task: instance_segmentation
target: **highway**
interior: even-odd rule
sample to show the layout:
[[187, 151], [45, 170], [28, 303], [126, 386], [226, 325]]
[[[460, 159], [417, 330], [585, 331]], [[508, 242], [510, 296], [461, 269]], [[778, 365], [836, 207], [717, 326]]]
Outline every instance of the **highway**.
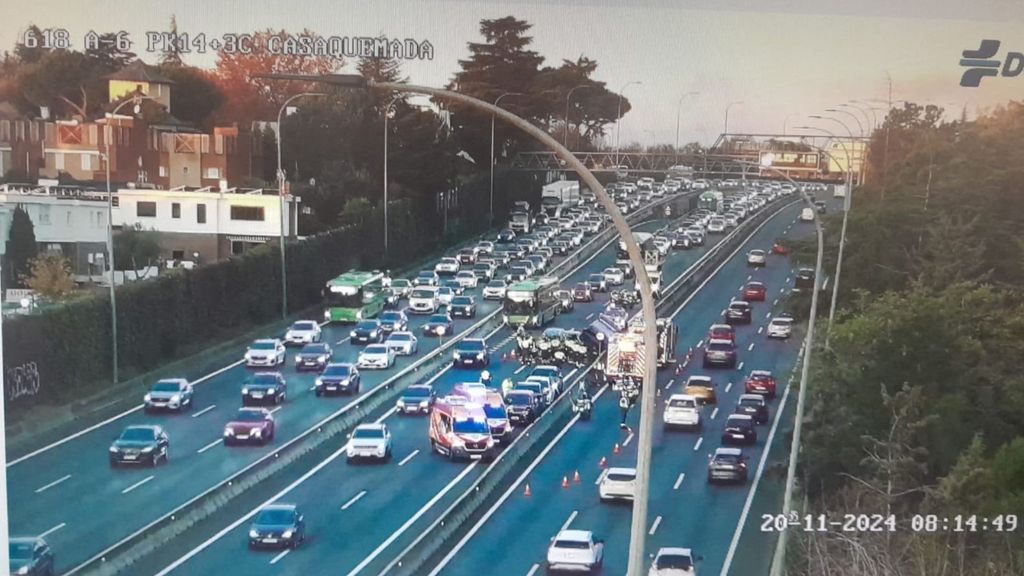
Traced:
[[[650, 488], [648, 552], [652, 554], [660, 547], [689, 547], [705, 558], [699, 566], [701, 574], [720, 574], [771, 426], [759, 426], [757, 446], [743, 448], [750, 468], [750, 480], [743, 486], [709, 486], [705, 480], [708, 457], [720, 443], [721, 427], [742, 393], [742, 378], [752, 369], [772, 369], [780, 385], [777, 399], [770, 402], [771, 418], [775, 419], [798, 354], [799, 336], [783, 341], [770, 341], [762, 334], [771, 314], [779, 309], [786, 291], [792, 286], [792, 270], [786, 257], [770, 255], [768, 266], [757, 270], [746, 267], [745, 252], [754, 248], [769, 249], [775, 237], [802, 237], [812, 234], [813, 227], [795, 222], [800, 206], [791, 206], [772, 219], [689, 300], [673, 320], [679, 327], [680, 357], [693, 345], [693, 359], [678, 375], [673, 368], [659, 371], [658, 386], [661, 400], [682, 391], [682, 382], [691, 374], [710, 374], [717, 383], [718, 405], [703, 407], [704, 428], [701, 432], [664, 431], [658, 423], [655, 427]], [[636, 466], [636, 440], [632, 431], [620, 430], [617, 394], [608, 394], [598, 400], [592, 421], [571, 421], [555, 448], [531, 464], [537, 465], [522, 483], [509, 488], [508, 499], [498, 502], [453, 548], [431, 575], [456, 576], [482, 574], [531, 575], [542, 571], [549, 539], [563, 528], [587, 529], [606, 541], [604, 574], [622, 574], [626, 572], [631, 510], [629, 504], [600, 504], [596, 485], [602, 473], [601, 460], [608, 466]], [[710, 325], [721, 321], [723, 309], [749, 279], [765, 282], [769, 290], [765, 303], [754, 303], [753, 324], [736, 329], [740, 366], [735, 370], [701, 369], [700, 347]], [[638, 411], [633, 409], [626, 423], [633, 429], [637, 427]], [[659, 402], [658, 422], [664, 402]], [[528, 482], [531, 495], [524, 494]], [[561, 487], [567, 477], [570, 485]]]
[[[321, 469], [271, 500], [298, 504], [306, 517], [308, 537], [302, 548], [288, 552], [251, 552], [246, 550], [247, 521], [255, 510], [248, 511], [212, 538], [188, 551], [158, 574], [222, 573], [232, 570], [253, 574], [313, 574], [327, 565], [338, 574], [376, 573], [469, 485], [487, 463], [455, 463], [430, 452], [425, 417], [399, 416], [389, 412], [380, 418], [392, 431], [395, 458], [387, 464], [348, 465], [340, 451], [323, 463]], [[495, 383], [526, 371], [516, 361], [500, 361], [514, 346], [511, 332], [504, 327], [488, 339], [492, 349], [490, 371]], [[577, 327], [589, 323], [604, 306], [608, 295], [600, 295], [593, 303], [576, 303], [574, 312], [557, 317], [550, 327]], [[706, 247], [672, 252], [665, 264], [666, 278], [677, 277], [718, 239], [712, 236]], [[444, 395], [458, 382], [479, 380], [479, 370], [451, 369], [441, 373], [433, 383], [439, 395]], [[614, 263], [616, 250], [612, 245], [562, 284], [567, 287]], [[577, 379], [582, 374], [564, 369], [565, 375]], [[637, 228], [652, 229], [657, 224]]]

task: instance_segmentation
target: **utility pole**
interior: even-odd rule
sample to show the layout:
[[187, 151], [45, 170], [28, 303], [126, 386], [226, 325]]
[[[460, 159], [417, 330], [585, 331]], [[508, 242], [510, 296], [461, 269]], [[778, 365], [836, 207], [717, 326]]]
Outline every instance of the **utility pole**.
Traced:
[[885, 136], [883, 156], [883, 169], [882, 182], [881, 199], [884, 203], [887, 191], [887, 176], [889, 161], [889, 146], [891, 126], [892, 100], [892, 80], [891, 76], [887, 71], [888, 89], [888, 98], [887, 96], [888, 106], [886, 111], [885, 124]]
[[[6, 370], [3, 369], [3, 321], [2, 314], [0, 314], [0, 462], [4, 466], [0, 473], [0, 508], [4, 513], [0, 514], [0, 554], [0, 573], [7, 573], [10, 564], [9, 553], [9, 523], [7, 483], [7, 469], [5, 411], [6, 392], [5, 379]], [[2, 262], [0, 262], [0, 294], [3, 294], [2, 279]]]

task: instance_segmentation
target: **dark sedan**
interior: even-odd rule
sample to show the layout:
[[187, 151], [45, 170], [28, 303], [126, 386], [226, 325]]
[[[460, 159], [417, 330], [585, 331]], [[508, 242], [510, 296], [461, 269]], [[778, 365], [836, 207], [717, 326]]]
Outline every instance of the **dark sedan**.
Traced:
[[723, 445], [751, 445], [756, 443], [757, 439], [757, 434], [752, 416], [744, 414], [732, 414], [727, 418], [721, 437], [721, 441]]
[[275, 423], [271, 412], [264, 408], [241, 408], [233, 419], [224, 426], [223, 441], [225, 445], [229, 445], [249, 443], [266, 444], [273, 440], [275, 432]]
[[294, 504], [271, 504], [261, 509], [251, 525], [248, 536], [248, 544], [250, 548], [298, 548], [305, 539], [305, 525], [303, 516]]
[[20, 576], [52, 576], [54, 572], [54, 556], [48, 544], [42, 537], [10, 537], [8, 545], [10, 574]]
[[136, 425], [127, 427], [113, 443], [109, 450], [110, 466], [116, 466], [122, 464], [147, 464], [154, 467], [162, 460], [167, 461], [169, 444], [168, 436], [162, 427], [153, 425]]
[[374, 319], [372, 320], [363, 320], [350, 332], [351, 344], [381, 343], [384, 339], [384, 331], [379, 320]]
[[399, 414], [427, 414], [436, 399], [436, 394], [430, 384], [421, 384], [419, 385], [412, 385], [407, 388], [399, 398], [396, 404], [396, 409]]
[[464, 339], [456, 345], [453, 354], [453, 365], [461, 367], [487, 367], [490, 363], [487, 345], [483, 339], [476, 338]]
[[728, 324], [750, 324], [752, 321], [752, 311], [751, 306], [748, 302], [742, 301], [732, 301], [726, 310], [725, 319]]
[[593, 292], [590, 285], [584, 282], [580, 282], [575, 285], [572, 291], [572, 299], [578, 302], [591, 302], [594, 298]]
[[408, 328], [408, 317], [403, 311], [386, 311], [380, 317], [381, 329], [386, 333], [390, 333], [396, 331], [406, 331]]
[[745, 483], [748, 475], [746, 459], [741, 450], [736, 448], [718, 448], [709, 462], [707, 480], [709, 484], [721, 482], [730, 482]]
[[448, 310], [453, 317], [466, 318], [474, 318], [476, 315], [476, 306], [475, 299], [471, 296], [457, 296], [452, 299], [452, 303], [448, 306]]
[[280, 404], [286, 400], [287, 382], [280, 372], [265, 372], [255, 374], [246, 382], [241, 391], [243, 406], [264, 403]]
[[769, 413], [766, 401], [762, 395], [756, 394], [742, 394], [736, 406], [736, 413], [748, 415], [752, 417], [755, 424], [766, 424], [769, 420]]
[[423, 332], [428, 335], [435, 335], [440, 336], [451, 335], [454, 331], [454, 325], [451, 317], [447, 314], [434, 314], [423, 327]]
[[325, 343], [316, 343], [312, 344], [306, 344], [295, 357], [295, 366], [297, 371], [310, 370], [322, 371], [327, 365], [333, 357], [333, 351], [329, 345]]
[[315, 381], [315, 395], [319, 397], [326, 394], [347, 393], [358, 394], [360, 387], [360, 375], [357, 368], [351, 364], [347, 363], [329, 364]]
[[588, 276], [587, 282], [590, 286], [591, 290], [595, 292], [604, 292], [607, 290], [606, 281], [604, 275], [600, 273], [593, 273]]

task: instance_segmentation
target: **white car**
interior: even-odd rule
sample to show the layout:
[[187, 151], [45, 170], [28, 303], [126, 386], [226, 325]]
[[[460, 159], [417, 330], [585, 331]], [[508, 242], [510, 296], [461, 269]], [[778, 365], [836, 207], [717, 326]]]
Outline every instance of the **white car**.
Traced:
[[284, 364], [286, 351], [283, 342], [278, 339], [261, 339], [253, 342], [247, 349], [244, 356], [246, 366], [253, 367], [279, 366]]
[[605, 281], [608, 285], [617, 286], [622, 285], [625, 281], [625, 275], [622, 269], [614, 267], [604, 269], [602, 272]]
[[492, 253], [494, 249], [494, 243], [490, 241], [479, 241], [476, 247], [480, 255], [484, 255]]
[[694, 556], [690, 548], [659, 548], [653, 560], [647, 576], [698, 576], [695, 563], [703, 559], [701, 556]]
[[747, 264], [750, 266], [765, 266], [767, 261], [767, 256], [765, 250], [756, 249], [748, 252], [747, 257]]
[[389, 460], [392, 452], [392, 441], [390, 432], [385, 424], [361, 424], [355, 428], [346, 447], [346, 455], [349, 462], [357, 459], [366, 458], [381, 460]]
[[467, 270], [468, 271], [461, 271], [457, 273], [454, 279], [458, 284], [464, 288], [476, 288], [479, 280], [475, 273]]
[[722, 218], [717, 217], [711, 219], [707, 225], [707, 229], [708, 233], [724, 233], [726, 229], [726, 220]]
[[372, 344], [363, 349], [358, 355], [357, 362], [357, 367], [369, 369], [375, 368], [382, 369], [386, 369], [390, 368], [394, 365], [396, 353], [393, 347], [383, 344]]
[[550, 574], [556, 571], [583, 571], [592, 573], [600, 570], [603, 564], [604, 541], [595, 539], [590, 531], [566, 529], [559, 532], [552, 540], [547, 552], [546, 559], [547, 569]]
[[507, 284], [502, 280], [493, 280], [484, 287], [482, 294], [484, 300], [500, 300], [505, 297], [507, 290]]
[[316, 321], [302, 320], [294, 323], [286, 333], [284, 338], [285, 344], [302, 345], [321, 341], [322, 336], [321, 327]]
[[409, 310], [414, 313], [427, 314], [431, 314], [435, 313], [439, 305], [437, 297], [438, 288], [434, 287], [417, 287], [411, 293], [409, 299]]
[[636, 490], [636, 477], [637, 473], [635, 468], [609, 468], [605, 474], [601, 477], [599, 484], [599, 497], [602, 502], [607, 502], [613, 500], [633, 500]]
[[766, 333], [769, 338], [778, 338], [785, 339], [790, 337], [792, 333], [793, 319], [788, 317], [773, 317], [768, 325]]
[[455, 295], [455, 291], [451, 288], [447, 287], [441, 287], [437, 289], [436, 294], [437, 302], [442, 305], [450, 305]]
[[663, 421], [665, 428], [678, 427], [694, 430], [699, 430], [702, 425], [700, 410], [700, 404], [698, 400], [695, 396], [684, 394], [673, 394], [666, 402], [666, 406], [663, 415]]
[[813, 222], [815, 218], [815, 213], [814, 209], [810, 208], [804, 208], [801, 213], [799, 218], [801, 222]]
[[398, 331], [392, 333], [385, 342], [386, 346], [394, 351], [396, 355], [408, 356], [416, 354], [418, 347], [418, 341], [416, 337], [412, 332], [404, 331]]
[[459, 272], [461, 266], [459, 262], [456, 258], [446, 257], [440, 260], [435, 266], [434, 271], [439, 275], [445, 274], [449, 275], [453, 275]]

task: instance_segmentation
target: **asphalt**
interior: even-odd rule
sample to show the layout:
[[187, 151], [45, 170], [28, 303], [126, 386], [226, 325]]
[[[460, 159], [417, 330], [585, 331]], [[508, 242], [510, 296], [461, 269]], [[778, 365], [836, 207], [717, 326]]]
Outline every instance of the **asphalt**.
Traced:
[[[295, 503], [305, 512], [308, 538], [302, 548], [287, 553], [247, 551], [246, 546], [247, 521], [242, 521], [221, 536], [187, 552], [163, 573], [184, 574], [238, 573], [255, 574], [307, 574], [320, 572], [327, 566], [336, 574], [375, 573], [443, 511], [447, 504], [462, 493], [486, 464], [453, 462], [430, 451], [425, 417], [389, 415], [383, 420], [392, 430], [394, 456], [390, 463], [351, 465], [342, 456], [328, 463], [321, 470], [280, 497], [278, 501]], [[489, 339], [492, 363], [489, 369], [496, 384], [506, 377], [525, 377], [526, 371], [514, 360], [501, 360], [514, 345], [510, 330], [502, 328]], [[590, 322], [606, 303], [607, 295], [602, 293], [593, 303], [576, 303], [574, 312], [557, 317], [551, 326], [580, 327]], [[440, 374], [434, 384], [439, 395], [445, 394], [458, 382], [479, 380], [479, 370], [454, 368]], [[710, 246], [672, 253], [663, 268], [667, 277], [677, 276]], [[565, 287], [584, 279], [589, 274], [612, 265], [615, 259], [615, 248], [610, 247], [562, 283]]]
[[[779, 382], [778, 397], [769, 403], [774, 420], [798, 355], [798, 338], [772, 342], [759, 329], [766, 326], [772, 313], [781, 309], [785, 293], [792, 285], [792, 267], [785, 257], [770, 255], [768, 267], [754, 270], [745, 266], [745, 251], [755, 248], [769, 249], [775, 237], [803, 237], [812, 233], [813, 227], [795, 222], [801, 206], [792, 206], [773, 218], [691, 299], [673, 321], [679, 326], [678, 350], [681, 358], [694, 346], [693, 360], [678, 372], [671, 368], [659, 372], [660, 401], [682, 390], [682, 383], [691, 374], [710, 374], [717, 383], [718, 405], [703, 408], [704, 428], [699, 432], [664, 431], [658, 423], [654, 431], [648, 522], [647, 553], [652, 554], [660, 547], [688, 547], [705, 558], [699, 566], [701, 574], [719, 574], [738, 523], [771, 426], [758, 426], [758, 444], [743, 449], [749, 459], [750, 479], [742, 486], [707, 485], [706, 476], [707, 460], [719, 444], [722, 428], [742, 392], [742, 378], [753, 369], [771, 369]], [[607, 394], [597, 401], [593, 420], [576, 422], [526, 479], [531, 495], [527, 496], [523, 484], [460, 544], [450, 559], [433, 572], [451, 576], [490, 574], [527, 575], [542, 572], [548, 542], [562, 527], [590, 530], [606, 541], [604, 574], [626, 573], [632, 508], [628, 503], [600, 504], [596, 485], [605, 466], [635, 466], [638, 410], [632, 410], [627, 422], [632, 431], [620, 430], [616, 394]], [[702, 369], [699, 350], [709, 325], [720, 321], [723, 310], [749, 279], [765, 282], [770, 290], [765, 303], [754, 303], [753, 324], [737, 329], [740, 369]], [[774, 534], [760, 538], [748, 535], [745, 546], [774, 546]], [[659, 401], [656, 422], [660, 423], [663, 402]], [[757, 522], [758, 517], [749, 516], [746, 525]], [[743, 574], [758, 574], [749, 565]], [[561, 487], [564, 479], [570, 480], [568, 488]], [[784, 414], [792, 419], [792, 409]]]

